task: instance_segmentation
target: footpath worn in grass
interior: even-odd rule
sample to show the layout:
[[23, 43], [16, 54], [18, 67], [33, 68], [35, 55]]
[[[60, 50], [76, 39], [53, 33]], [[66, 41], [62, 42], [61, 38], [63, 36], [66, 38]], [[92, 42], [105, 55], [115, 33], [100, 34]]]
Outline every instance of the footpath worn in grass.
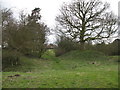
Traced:
[[[7, 67], [6, 72], [3, 72], [3, 88], [117, 88], [118, 86], [118, 60], [117, 56], [112, 56], [108, 57], [101, 53], [100, 52], [88, 51], [81, 52], [77, 51], [70, 52], [60, 57], [56, 57], [55, 58], [54, 53], [52, 50], [48, 50], [42, 57], [44, 59], [32, 59], [25, 57], [21, 57], [21, 65], [17, 67], [12, 67], [8, 69]], [[15, 76], [17, 74], [20, 76]]]

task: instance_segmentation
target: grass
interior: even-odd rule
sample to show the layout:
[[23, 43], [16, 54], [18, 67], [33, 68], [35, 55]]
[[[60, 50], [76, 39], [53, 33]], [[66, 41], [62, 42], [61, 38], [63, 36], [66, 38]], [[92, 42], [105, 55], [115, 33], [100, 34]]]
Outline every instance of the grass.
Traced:
[[[7, 67], [6, 72], [3, 72], [3, 88], [117, 88], [118, 86], [118, 64], [117, 60], [118, 60], [117, 56], [112, 56], [108, 57], [103, 54], [103, 53], [91, 51], [86, 51], [82, 52], [78, 51], [73, 51], [66, 54], [60, 57], [55, 57], [54, 52], [55, 51], [49, 50], [41, 57], [44, 59], [31, 59], [26, 57], [22, 57], [21, 60], [21, 65], [17, 67], [12, 67], [8, 69]], [[14, 76], [16, 74], [18, 74], [21, 76]], [[13, 77], [7, 77], [9, 76], [13, 76]]]

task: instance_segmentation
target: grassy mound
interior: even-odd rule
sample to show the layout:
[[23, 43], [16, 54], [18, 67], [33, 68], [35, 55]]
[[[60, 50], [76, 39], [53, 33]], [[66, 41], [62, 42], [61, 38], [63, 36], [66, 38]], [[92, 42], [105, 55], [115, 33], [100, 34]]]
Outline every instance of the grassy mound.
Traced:
[[[114, 62], [114, 60], [117, 60], [117, 56], [112, 57], [114, 56], [109, 57], [110, 59], [111, 60], [107, 59], [105, 61], [106, 56], [102, 53], [94, 51], [74, 51], [67, 53], [64, 55], [60, 57], [55, 57], [54, 52], [53, 50], [47, 50], [42, 57], [42, 59], [37, 58], [21, 57], [21, 65], [20, 65], [17, 67], [15, 67], [7, 68], [6, 72], [3, 72], [2, 75], [2, 87], [5, 88], [117, 88], [118, 86], [118, 66], [117, 62]], [[92, 60], [96, 60], [97, 61], [92, 61]], [[89, 59], [88, 60], [84, 60], [87, 59]], [[89, 61], [90, 58], [91, 61]], [[94, 64], [92, 63], [95, 62]]]
[[107, 56], [103, 53], [101, 52], [88, 50], [84, 51], [74, 50], [76, 51], [72, 51], [65, 54], [60, 57], [72, 59], [79, 59], [90, 60], [94, 60], [96, 59], [99, 60], [97, 59], [102, 60], [100, 59], [105, 60], [107, 59]]

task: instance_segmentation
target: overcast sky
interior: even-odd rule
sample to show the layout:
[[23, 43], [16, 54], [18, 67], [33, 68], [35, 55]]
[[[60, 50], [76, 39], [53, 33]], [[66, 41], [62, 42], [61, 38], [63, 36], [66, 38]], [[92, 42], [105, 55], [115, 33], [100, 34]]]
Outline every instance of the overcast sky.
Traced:
[[[21, 10], [24, 10], [28, 12], [29, 13], [36, 7], [38, 7], [42, 9], [41, 11], [42, 19], [49, 27], [53, 28], [55, 25], [55, 18], [58, 13], [59, 15], [59, 10], [63, 2], [69, 2], [72, 0], [0, 0], [0, 5], [1, 3], [2, 7], [13, 8], [11, 9], [15, 12], [14, 13], [18, 14]], [[117, 16], [118, 13], [118, 1], [120, 1], [120, 0], [103, 0], [101, 1], [110, 3], [111, 9]]]
[[[68, 2], [72, 0], [0, 0], [0, 1], [2, 5], [2, 6], [6, 7], [11, 8], [15, 11], [13, 12], [19, 13], [20, 10], [25, 10], [29, 13], [32, 12], [30, 11], [36, 7], [40, 7], [42, 10], [41, 9], [42, 18], [47, 25], [51, 27], [55, 26], [54, 25], [54, 21], [55, 17], [58, 13], [61, 6], [63, 2]], [[106, 2], [110, 3], [111, 7], [111, 9], [116, 15], [118, 12], [118, 1], [120, 0], [101, 0], [104, 2], [108, 1]]]

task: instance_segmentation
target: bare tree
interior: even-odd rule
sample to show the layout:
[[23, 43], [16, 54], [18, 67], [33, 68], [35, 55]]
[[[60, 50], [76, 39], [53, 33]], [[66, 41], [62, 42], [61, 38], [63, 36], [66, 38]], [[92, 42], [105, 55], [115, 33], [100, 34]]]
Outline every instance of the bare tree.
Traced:
[[2, 16], [3, 20], [2, 25], [3, 30], [2, 28], [3, 45], [2, 46], [10, 49], [13, 50], [13, 49], [18, 51], [19, 52], [20, 52], [25, 55], [33, 55], [34, 57], [35, 53], [37, 57], [41, 57], [41, 56], [44, 52], [45, 51], [45, 47], [44, 45], [46, 40], [46, 36], [49, 30], [49, 29], [41, 20], [40, 8], [37, 8], [33, 9], [30, 15], [24, 13], [24, 11], [22, 11], [20, 12], [19, 21], [17, 21], [14, 17], [13, 19], [13, 14], [11, 10], [9, 9], [3, 9], [2, 12]]
[[55, 18], [58, 23], [57, 27], [62, 28], [61, 30], [58, 30], [63, 33], [69, 37], [70, 37], [74, 40], [75, 40], [83, 46], [85, 42], [97, 40], [101, 40], [109, 38], [117, 31], [117, 25], [116, 27], [117, 21], [117, 20], [114, 14], [110, 11], [109, 10], [109, 6], [111, 6], [107, 3], [102, 3], [101, 1], [97, 0], [86, 1], [84, 0], [76, 0], [69, 4], [64, 4], [60, 10], [61, 14]]
[[8, 9], [6, 8], [2, 10], [2, 45], [4, 48], [5, 44], [10, 44], [8, 45], [12, 47], [13, 41], [12, 39], [13, 35], [17, 30], [17, 23], [13, 17], [13, 13], [12, 13], [11, 9]]

